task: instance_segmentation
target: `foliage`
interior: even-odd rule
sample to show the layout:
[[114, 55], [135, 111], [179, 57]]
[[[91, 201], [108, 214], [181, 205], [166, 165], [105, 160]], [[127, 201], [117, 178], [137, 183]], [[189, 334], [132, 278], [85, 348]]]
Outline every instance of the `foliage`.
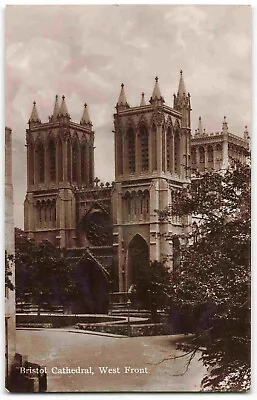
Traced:
[[11, 279], [12, 275], [12, 266], [14, 262], [14, 258], [13, 254], [8, 254], [6, 250], [5, 252], [5, 288], [6, 288], [13, 291], [14, 290], [14, 286]]
[[73, 267], [71, 260], [66, 257], [57, 249], [46, 240], [37, 245], [34, 241], [27, 238], [23, 231], [15, 229], [15, 256], [16, 278], [16, 293], [17, 299], [24, 301], [28, 300], [38, 305], [39, 311], [43, 303], [47, 305], [58, 304], [62, 304], [74, 296], [75, 289], [74, 284], [71, 278]]
[[157, 322], [158, 318], [157, 310], [166, 308], [167, 305], [169, 305], [169, 301], [171, 288], [171, 274], [167, 267], [162, 263], [157, 261], [153, 261], [148, 264], [144, 265], [142, 264], [139, 272], [136, 277], [135, 290], [137, 301], [146, 308], [151, 310], [151, 317], [153, 322]]
[[247, 391], [250, 385], [250, 237], [250, 166], [236, 163], [233, 167], [223, 173], [208, 172], [192, 181], [192, 185], [174, 193], [172, 205], [159, 214], [161, 218], [168, 218], [173, 215], [193, 215], [193, 230], [188, 234], [187, 243], [182, 249], [181, 264], [173, 285], [175, 295], [173, 299], [175, 305], [179, 307], [186, 307], [193, 313], [201, 311], [198, 319], [197, 330], [198, 335], [194, 340], [195, 344], [202, 347], [202, 359], [209, 372], [202, 382], [203, 391]]

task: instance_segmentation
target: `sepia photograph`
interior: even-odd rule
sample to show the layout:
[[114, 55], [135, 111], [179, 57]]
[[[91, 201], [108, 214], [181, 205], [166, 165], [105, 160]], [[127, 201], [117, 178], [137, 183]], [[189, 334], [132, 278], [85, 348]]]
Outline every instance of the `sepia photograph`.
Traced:
[[252, 58], [252, 9], [251, 5], [183, 4], [67, 4], [6, 4], [4, 11], [5, 147], [5, 326], [5, 389], [12, 393], [214, 393], [249, 392], [251, 386], [251, 206]]

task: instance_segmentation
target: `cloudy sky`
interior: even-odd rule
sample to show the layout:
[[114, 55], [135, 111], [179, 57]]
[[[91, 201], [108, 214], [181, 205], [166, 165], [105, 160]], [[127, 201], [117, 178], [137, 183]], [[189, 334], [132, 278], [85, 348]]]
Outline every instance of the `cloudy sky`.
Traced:
[[223, 116], [226, 115], [230, 131], [242, 136], [245, 124], [251, 125], [251, 8], [247, 6], [144, 5], [96, 6], [83, 5], [73, 6], [34, 6], [7, 6], [5, 15], [6, 107], [6, 125], [13, 129], [13, 174], [15, 209], [15, 225], [23, 228], [23, 204], [26, 187], [26, 161], [25, 132], [32, 107], [32, 102], [36, 100], [40, 119], [45, 122], [52, 112], [55, 95], [65, 95], [69, 112], [74, 121], [80, 121], [84, 105], [87, 101], [95, 132], [95, 146], [96, 174], [102, 181], [113, 180], [114, 174], [113, 129], [113, 115], [120, 89], [120, 84], [124, 81], [127, 98], [131, 106], [139, 104], [141, 91], [145, 92], [147, 100], [151, 96], [155, 76], [159, 76], [159, 84], [167, 105], [172, 105], [173, 95], [177, 90], [180, 69], [183, 69], [186, 88], [191, 94], [192, 106], [192, 133], [196, 129], [199, 114], [207, 131], [220, 131]]

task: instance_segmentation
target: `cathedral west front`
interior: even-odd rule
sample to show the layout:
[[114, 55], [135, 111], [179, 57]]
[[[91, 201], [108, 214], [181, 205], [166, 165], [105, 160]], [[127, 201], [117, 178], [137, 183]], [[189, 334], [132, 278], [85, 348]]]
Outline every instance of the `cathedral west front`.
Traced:
[[[185, 233], [190, 227], [190, 218], [174, 217], [169, 221], [160, 221], [157, 210], [164, 210], [171, 202], [172, 190], [181, 188], [190, 181], [196, 171], [202, 172], [206, 169], [218, 169], [228, 166], [231, 154], [241, 160], [245, 159], [248, 147], [248, 133], [246, 128], [243, 138], [229, 133], [226, 119], [223, 122], [221, 134], [208, 134], [202, 129], [201, 118], [195, 136], [191, 135], [191, 98], [185, 87], [183, 72], [180, 71], [178, 88], [173, 97], [173, 106], [167, 105], [161, 93], [158, 79], [156, 76], [151, 98], [146, 100], [143, 92], [137, 106], [131, 106], [127, 100], [124, 86], [122, 83], [114, 117], [115, 159], [115, 181], [104, 184], [96, 178], [94, 162], [94, 142], [95, 134], [86, 103], [82, 110], [80, 123], [73, 122], [68, 111], [65, 97], [56, 98], [52, 113], [47, 122], [41, 122], [35, 101], [29, 121], [29, 127], [26, 132], [27, 158], [27, 192], [24, 204], [25, 214], [24, 231], [37, 242], [47, 239], [56, 247], [70, 251], [73, 256], [77, 258], [85, 274], [86, 279], [91, 279], [91, 286], [95, 287], [96, 292], [105, 288], [109, 281], [111, 268], [115, 267], [117, 278], [116, 292], [125, 293], [135, 281], [141, 263], [157, 260], [165, 263], [172, 269], [174, 265], [175, 242], [172, 237]], [[95, 277], [90, 272], [95, 270]]]

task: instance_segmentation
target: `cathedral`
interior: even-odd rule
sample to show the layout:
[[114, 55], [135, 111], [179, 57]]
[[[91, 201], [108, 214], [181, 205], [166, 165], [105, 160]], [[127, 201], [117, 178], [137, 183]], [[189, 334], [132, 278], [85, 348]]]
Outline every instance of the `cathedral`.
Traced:
[[176, 243], [170, 237], [186, 233], [190, 226], [189, 218], [174, 217], [169, 221], [160, 221], [157, 210], [164, 210], [171, 202], [172, 190], [181, 188], [193, 178], [194, 172], [212, 168], [217, 170], [228, 165], [229, 159], [233, 155], [243, 160], [246, 155], [248, 146], [248, 133], [246, 128], [244, 139], [229, 133], [225, 117], [221, 133], [207, 134], [202, 127], [201, 117], [195, 135], [191, 136], [191, 102], [190, 95], [186, 90], [182, 71], [180, 71], [178, 89], [173, 99], [173, 106], [166, 105], [156, 76], [151, 98], [148, 103], [143, 92], [139, 106], [130, 106], [126, 97], [124, 85], [122, 83], [114, 117], [115, 155], [115, 182], [103, 184], [95, 177], [94, 158], [94, 142], [95, 132], [85, 103], [80, 123], [73, 122], [68, 111], [64, 95], [60, 101], [57, 95], [52, 114], [47, 122], [41, 122], [35, 101], [26, 132], [27, 156], [27, 191], [24, 206], [24, 225], [26, 234], [37, 242], [47, 239], [55, 246], [68, 251], [77, 258], [96, 292], [104, 289], [110, 278], [111, 267], [116, 269], [117, 285], [113, 290], [121, 294], [127, 292], [135, 280], [141, 263], [156, 260], [164, 262], [172, 269], [175, 261]]

